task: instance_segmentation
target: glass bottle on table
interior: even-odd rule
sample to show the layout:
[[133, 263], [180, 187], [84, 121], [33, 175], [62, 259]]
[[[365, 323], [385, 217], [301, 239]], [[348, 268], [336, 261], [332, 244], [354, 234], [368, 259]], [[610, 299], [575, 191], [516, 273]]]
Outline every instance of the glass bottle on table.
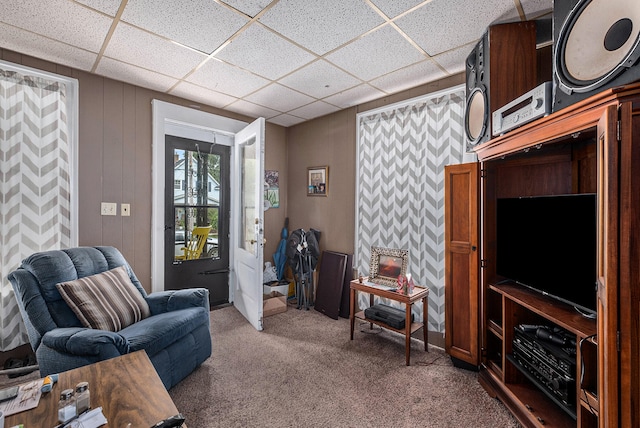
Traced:
[[63, 424], [66, 423], [76, 416], [76, 400], [73, 389], [66, 389], [61, 392], [59, 401], [58, 406], [58, 421]]

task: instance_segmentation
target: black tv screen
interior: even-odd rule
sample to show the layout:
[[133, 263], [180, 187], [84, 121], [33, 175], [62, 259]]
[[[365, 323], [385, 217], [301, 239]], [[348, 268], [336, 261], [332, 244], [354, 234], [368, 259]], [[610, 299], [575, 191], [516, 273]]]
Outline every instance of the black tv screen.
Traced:
[[497, 199], [497, 210], [496, 273], [520, 284], [569, 304], [590, 317], [596, 314], [597, 207], [595, 194], [566, 195]]

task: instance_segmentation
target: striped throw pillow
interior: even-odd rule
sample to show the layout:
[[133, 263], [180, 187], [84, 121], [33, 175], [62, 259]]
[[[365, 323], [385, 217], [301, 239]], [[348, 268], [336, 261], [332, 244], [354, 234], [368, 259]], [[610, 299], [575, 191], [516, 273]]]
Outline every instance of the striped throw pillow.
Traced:
[[120, 267], [98, 274], [71, 281], [55, 284], [63, 298], [85, 327], [116, 332], [149, 316], [150, 312], [148, 304], [138, 290], [131, 281], [125, 267]]

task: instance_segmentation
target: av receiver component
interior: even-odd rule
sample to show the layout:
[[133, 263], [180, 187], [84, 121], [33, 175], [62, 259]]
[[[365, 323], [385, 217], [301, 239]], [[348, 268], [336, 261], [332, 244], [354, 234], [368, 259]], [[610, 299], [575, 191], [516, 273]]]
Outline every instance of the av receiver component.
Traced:
[[541, 117], [543, 117], [551, 113], [553, 101], [552, 86], [552, 82], [545, 82], [514, 100], [493, 112], [492, 121], [492, 132], [493, 136], [497, 136]]
[[514, 329], [513, 350], [513, 357], [525, 370], [532, 374], [547, 391], [566, 406], [571, 408], [575, 403], [575, 369], [575, 356], [571, 355], [562, 347], [554, 343], [539, 338], [536, 334], [517, 325]]

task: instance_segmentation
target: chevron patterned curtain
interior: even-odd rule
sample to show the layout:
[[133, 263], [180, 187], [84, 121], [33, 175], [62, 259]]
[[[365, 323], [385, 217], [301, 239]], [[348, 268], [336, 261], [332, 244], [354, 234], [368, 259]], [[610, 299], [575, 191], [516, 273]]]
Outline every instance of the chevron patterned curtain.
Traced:
[[[357, 174], [358, 186], [356, 245], [357, 251], [356, 267], [361, 274], [367, 275], [369, 270], [370, 248], [374, 246], [389, 248], [408, 249], [410, 258], [408, 268], [417, 284], [429, 286], [429, 330], [444, 332], [444, 165], [473, 161], [475, 156], [465, 154], [464, 123], [465, 92], [462, 87], [444, 95], [424, 97], [410, 104], [368, 114], [363, 112], [358, 118], [358, 170]], [[423, 307], [416, 303], [413, 314], [421, 320]], [[360, 307], [369, 306], [368, 296], [360, 296]]]
[[7, 275], [18, 266], [23, 258], [35, 252], [70, 247], [70, 170], [65, 91], [64, 84], [33, 76], [28, 76], [0, 68], [0, 277], [2, 281], [0, 289], [0, 351], [9, 350], [28, 342], [25, 328]]

